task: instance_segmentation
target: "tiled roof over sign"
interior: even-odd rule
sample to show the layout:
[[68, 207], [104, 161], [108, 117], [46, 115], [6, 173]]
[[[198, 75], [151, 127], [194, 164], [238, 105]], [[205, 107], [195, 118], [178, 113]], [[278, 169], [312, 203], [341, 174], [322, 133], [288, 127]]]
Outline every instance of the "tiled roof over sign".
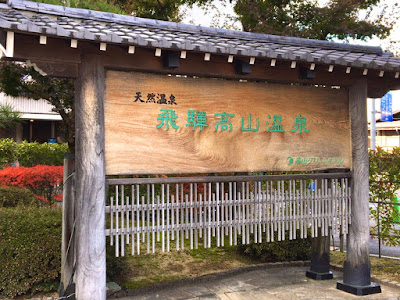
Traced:
[[23, 32], [56, 37], [98, 42], [176, 50], [180, 50], [230, 55], [299, 61], [322, 64], [337, 65], [359, 68], [372, 69], [377, 69], [381, 71], [400, 71], [400, 59], [383, 52], [380, 47], [363, 46], [316, 40], [277, 36], [211, 28], [154, 20], [133, 17], [89, 10], [79, 9], [19, 0], [10, 0], [7, 5], [3, 4], [0, 7], [0, 28], [17, 32]]

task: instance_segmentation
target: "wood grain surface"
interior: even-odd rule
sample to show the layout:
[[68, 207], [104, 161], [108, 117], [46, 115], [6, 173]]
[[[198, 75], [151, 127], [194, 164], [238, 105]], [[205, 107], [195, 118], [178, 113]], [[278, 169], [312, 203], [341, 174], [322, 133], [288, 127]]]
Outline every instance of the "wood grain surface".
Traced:
[[[351, 118], [352, 142], [353, 172], [352, 197], [352, 215], [351, 224], [349, 227], [349, 237], [347, 247], [347, 262], [354, 268], [363, 264], [370, 265], [369, 254], [369, 171], [368, 140], [367, 101], [367, 84], [365, 80], [361, 80], [349, 90]], [[371, 274], [367, 274], [369, 279]]]
[[[105, 107], [105, 142], [106, 174], [192, 173], [306, 170], [317, 170], [335, 168], [351, 168], [349, 107], [347, 92], [343, 89], [338, 89], [235, 81], [231, 80], [191, 78], [153, 74], [115, 71], [109, 70], [106, 74]], [[208, 126], [204, 128], [188, 126], [188, 113], [191, 109], [196, 112], [206, 112]], [[167, 131], [165, 125], [157, 128], [161, 122], [162, 110], [173, 110], [177, 116], [175, 120], [177, 129], [170, 127]], [[156, 101], [160, 99], [159, 94], [165, 94], [168, 101], [172, 93], [177, 105], [147, 103], [147, 94], [155, 94]], [[214, 114], [234, 114], [229, 119], [233, 130], [222, 131], [220, 125], [216, 131], [217, 124], [222, 119]], [[266, 132], [273, 122], [274, 115], [280, 115], [283, 132]], [[295, 125], [295, 117], [306, 117], [305, 126], [301, 133]], [[243, 117], [243, 128], [248, 128], [248, 116], [251, 115], [252, 128], [256, 128], [256, 120], [259, 119], [258, 131], [243, 131], [241, 123]], [[135, 101], [137, 93], [141, 93], [143, 102]]]
[[79, 69], [79, 77], [76, 81], [75, 92], [76, 150], [75, 155], [75, 206], [76, 226], [75, 233], [76, 269], [74, 278], [76, 299], [95, 300], [106, 300], [106, 260], [105, 229], [105, 183], [104, 136], [104, 89], [105, 73], [101, 56], [87, 54], [89, 55], [82, 56], [82, 62]]

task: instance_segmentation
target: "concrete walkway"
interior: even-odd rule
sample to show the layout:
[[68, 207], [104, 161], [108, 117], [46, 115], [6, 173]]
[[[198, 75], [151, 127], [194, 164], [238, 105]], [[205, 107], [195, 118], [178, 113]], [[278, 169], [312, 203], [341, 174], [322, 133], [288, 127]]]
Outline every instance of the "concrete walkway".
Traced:
[[283, 299], [287, 300], [302, 299], [400, 299], [400, 283], [398, 286], [394, 283], [386, 284], [381, 282], [382, 293], [365, 296], [355, 296], [336, 289], [336, 281], [341, 280], [343, 275], [341, 271], [334, 271], [334, 280], [315, 281], [305, 277], [306, 266], [302, 265], [282, 265], [265, 265], [262, 267], [256, 267], [205, 276], [191, 280], [182, 280], [167, 284], [134, 291], [121, 291], [109, 298], [110, 299], [115, 298], [127, 300], [140, 299], [172, 299], [176, 300], [181, 299], [209, 299], [234, 300]]

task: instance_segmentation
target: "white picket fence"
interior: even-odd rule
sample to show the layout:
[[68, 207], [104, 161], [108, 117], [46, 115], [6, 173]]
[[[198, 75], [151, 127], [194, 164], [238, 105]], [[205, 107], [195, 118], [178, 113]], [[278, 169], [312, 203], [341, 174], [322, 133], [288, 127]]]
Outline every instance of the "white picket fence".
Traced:
[[187, 239], [190, 249], [197, 248], [201, 244], [207, 248], [212, 246], [221, 247], [227, 241], [229, 245], [248, 244], [252, 240], [257, 243], [288, 239], [305, 238], [310, 233], [312, 238], [318, 236], [318, 227], [323, 236], [340, 232], [346, 236], [351, 217], [351, 193], [349, 172], [338, 174], [316, 174], [268, 176], [234, 176], [152, 178], [111, 179], [107, 180], [111, 195], [106, 211], [109, 215], [107, 225], [106, 236], [110, 236], [110, 243], [115, 246], [115, 256], [124, 256], [126, 249], [130, 249], [131, 255], [140, 254], [145, 248], [147, 253], [154, 252], [158, 244], [163, 251], [184, 249]]

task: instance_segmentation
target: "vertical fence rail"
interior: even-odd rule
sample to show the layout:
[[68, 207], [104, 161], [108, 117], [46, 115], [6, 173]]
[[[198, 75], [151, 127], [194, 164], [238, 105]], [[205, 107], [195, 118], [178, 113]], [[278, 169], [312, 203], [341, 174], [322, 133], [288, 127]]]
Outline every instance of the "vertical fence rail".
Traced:
[[306, 238], [309, 233], [316, 238], [319, 227], [323, 236], [329, 234], [329, 229], [346, 235], [350, 217], [350, 204], [351, 198], [350, 173], [324, 174], [245, 176], [226, 176], [175, 178], [147, 178], [113, 179], [107, 180], [108, 185], [114, 186], [106, 207], [107, 221], [106, 235], [110, 237], [110, 243], [115, 246], [115, 256], [124, 256], [126, 246], [130, 244], [131, 254], [138, 255], [144, 250], [154, 253], [159, 246], [162, 252], [171, 251], [171, 243], [175, 243], [176, 251], [186, 247], [198, 249], [199, 244], [205, 247], [230, 245], [247, 244], [252, 241], [256, 243], [278, 241], [287, 239]]

